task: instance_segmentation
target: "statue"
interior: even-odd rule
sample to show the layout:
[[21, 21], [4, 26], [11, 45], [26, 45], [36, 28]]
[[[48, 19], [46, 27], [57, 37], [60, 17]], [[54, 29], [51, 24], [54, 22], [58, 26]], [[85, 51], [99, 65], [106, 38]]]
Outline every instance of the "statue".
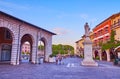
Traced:
[[86, 23], [84, 27], [85, 29], [85, 37], [89, 37], [90, 29], [88, 23]]
[[89, 36], [90, 36], [90, 29], [88, 23], [86, 23], [84, 27], [85, 29], [85, 36], [83, 44], [84, 46], [84, 58], [82, 62], [81, 63], [82, 65], [89, 66], [98, 66], [98, 63], [93, 60], [92, 51], [92, 42]]

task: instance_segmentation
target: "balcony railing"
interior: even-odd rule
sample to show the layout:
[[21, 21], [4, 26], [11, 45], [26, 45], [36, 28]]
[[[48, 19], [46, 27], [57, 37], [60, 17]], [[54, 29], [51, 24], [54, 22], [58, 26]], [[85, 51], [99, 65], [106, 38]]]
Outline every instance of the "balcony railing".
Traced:
[[116, 23], [112, 25], [111, 24], [111, 29], [113, 29], [117, 27], [120, 27], [120, 22], [118, 22]]

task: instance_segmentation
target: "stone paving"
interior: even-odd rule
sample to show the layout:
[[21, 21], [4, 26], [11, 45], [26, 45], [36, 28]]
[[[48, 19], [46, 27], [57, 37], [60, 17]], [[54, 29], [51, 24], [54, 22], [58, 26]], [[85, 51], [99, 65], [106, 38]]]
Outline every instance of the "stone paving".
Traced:
[[100, 64], [99, 65], [98, 67], [93, 67], [81, 66], [80, 63], [82, 59], [78, 58], [67, 58], [63, 60], [64, 64], [60, 65], [56, 65], [55, 63], [45, 63], [38, 65], [40, 64], [33, 64], [27, 63], [21, 64], [17, 66], [10, 65], [4, 64], [0, 64], [0, 79], [120, 79], [120, 67], [114, 66], [112, 63], [104, 61], [96, 61]]

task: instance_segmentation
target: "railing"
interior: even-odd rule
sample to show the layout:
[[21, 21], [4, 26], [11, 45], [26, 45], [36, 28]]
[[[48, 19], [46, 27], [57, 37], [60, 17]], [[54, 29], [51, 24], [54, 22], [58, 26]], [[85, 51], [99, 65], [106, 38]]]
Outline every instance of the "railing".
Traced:
[[117, 27], [120, 27], [120, 22], [118, 22], [116, 23], [112, 25], [111, 24], [111, 29], [113, 29]]

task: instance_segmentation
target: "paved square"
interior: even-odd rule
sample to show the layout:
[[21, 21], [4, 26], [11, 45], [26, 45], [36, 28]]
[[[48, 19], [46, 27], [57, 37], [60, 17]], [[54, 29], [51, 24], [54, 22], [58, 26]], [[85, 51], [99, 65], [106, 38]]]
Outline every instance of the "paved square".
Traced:
[[88, 67], [82, 66], [80, 65], [81, 59], [77, 58], [67, 58], [63, 60], [64, 64], [60, 65], [56, 65], [55, 63], [45, 63], [38, 65], [40, 64], [29, 64], [27, 63], [16, 66], [8, 65], [1, 65], [0, 63], [0, 79], [120, 79], [120, 67], [115, 66], [114, 67], [112, 63], [104, 61], [105, 62], [101, 61], [96, 61], [100, 64], [99, 65], [98, 67]]

